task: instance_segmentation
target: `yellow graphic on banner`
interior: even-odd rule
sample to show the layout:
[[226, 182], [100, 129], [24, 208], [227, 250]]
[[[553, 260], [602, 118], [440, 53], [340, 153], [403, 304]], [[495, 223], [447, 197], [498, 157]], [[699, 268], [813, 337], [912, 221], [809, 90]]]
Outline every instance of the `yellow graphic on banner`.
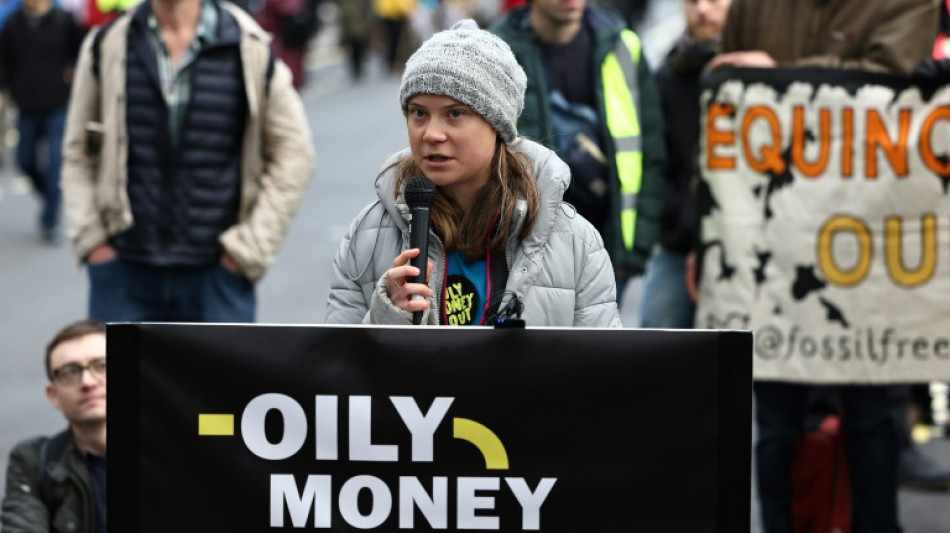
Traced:
[[478, 448], [484, 457], [487, 470], [509, 470], [509, 465], [507, 452], [503, 444], [496, 434], [485, 426], [475, 421], [463, 418], [453, 418], [453, 434], [454, 438], [470, 442]]
[[198, 432], [199, 436], [234, 436], [234, 414], [198, 414]]

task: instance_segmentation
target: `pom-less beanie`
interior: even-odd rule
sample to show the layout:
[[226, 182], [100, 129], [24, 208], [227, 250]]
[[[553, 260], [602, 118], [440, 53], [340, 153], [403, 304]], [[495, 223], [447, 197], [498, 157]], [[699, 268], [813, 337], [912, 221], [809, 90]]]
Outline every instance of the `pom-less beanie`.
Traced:
[[489, 32], [480, 29], [472, 19], [457, 22], [451, 29], [439, 32], [426, 41], [408, 60], [402, 79], [400, 90], [401, 109], [406, 112], [409, 99], [417, 94], [430, 94], [450, 97], [472, 108], [487, 121], [506, 143], [512, 143], [518, 136], [516, 122], [523, 109], [527, 77], [506, 42]]

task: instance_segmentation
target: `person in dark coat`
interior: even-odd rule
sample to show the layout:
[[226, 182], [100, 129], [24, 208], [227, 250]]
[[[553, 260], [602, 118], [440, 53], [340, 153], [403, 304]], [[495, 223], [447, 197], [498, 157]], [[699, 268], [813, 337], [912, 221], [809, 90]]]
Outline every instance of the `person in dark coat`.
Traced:
[[46, 351], [47, 396], [54, 407], [62, 412], [68, 423], [67, 429], [53, 437], [36, 437], [20, 443], [11, 452], [6, 479], [6, 491], [0, 515], [0, 529], [6, 533], [27, 533], [41, 531], [55, 533], [106, 533], [106, 347], [105, 324], [94, 320], [83, 320], [64, 327], [49, 344]]
[[[73, 70], [83, 38], [83, 31], [71, 14], [53, 5], [51, 0], [23, 0], [21, 8], [9, 17], [0, 33], [0, 83], [9, 94], [19, 110], [18, 121], [19, 141], [16, 154], [18, 164], [32, 182], [33, 188], [42, 201], [40, 224], [41, 237], [47, 243], [57, 243], [61, 238], [60, 225], [61, 195], [59, 183], [62, 160], [62, 145]], [[40, 156], [40, 147], [46, 150], [45, 156]]]
[[695, 306], [687, 288], [686, 260], [695, 245], [698, 228], [698, 216], [691, 189], [697, 170], [697, 148], [699, 136], [700, 109], [699, 104], [701, 77], [707, 64], [719, 50], [722, 30], [731, 0], [683, 0], [682, 5], [687, 24], [685, 32], [677, 41], [656, 75], [656, 81], [661, 97], [663, 114], [667, 123], [666, 133], [667, 159], [664, 205], [660, 221], [660, 234], [647, 269], [640, 309], [641, 326], [651, 328], [692, 328]]

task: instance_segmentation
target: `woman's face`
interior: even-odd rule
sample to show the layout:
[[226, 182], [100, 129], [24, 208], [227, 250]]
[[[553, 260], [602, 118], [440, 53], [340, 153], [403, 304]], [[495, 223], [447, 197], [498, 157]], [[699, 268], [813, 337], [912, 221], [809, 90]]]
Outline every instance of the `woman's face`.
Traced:
[[449, 97], [424, 94], [413, 96], [408, 102], [407, 117], [408, 133], [413, 160], [427, 177], [439, 187], [442, 194], [446, 194], [467, 211], [491, 176], [491, 164], [497, 142], [497, 136], [493, 128], [477, 113], [469, 107]]

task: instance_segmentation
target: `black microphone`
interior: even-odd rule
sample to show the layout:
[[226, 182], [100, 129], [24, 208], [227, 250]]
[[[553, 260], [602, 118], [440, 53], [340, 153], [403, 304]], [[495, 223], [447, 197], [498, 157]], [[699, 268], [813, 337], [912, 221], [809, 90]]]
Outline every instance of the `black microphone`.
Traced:
[[[409, 279], [408, 282], [426, 284], [428, 248], [428, 239], [430, 219], [430, 211], [436, 196], [435, 185], [429, 178], [420, 175], [411, 178], [408, 182], [404, 192], [405, 199], [411, 212], [410, 229], [410, 248], [419, 248], [419, 254], [414, 258], [410, 260], [410, 265], [419, 269], [420, 274], [413, 279]], [[423, 311], [415, 311], [413, 315], [413, 325], [420, 325], [423, 317]], [[414, 295], [413, 299], [422, 299], [420, 295]]]

